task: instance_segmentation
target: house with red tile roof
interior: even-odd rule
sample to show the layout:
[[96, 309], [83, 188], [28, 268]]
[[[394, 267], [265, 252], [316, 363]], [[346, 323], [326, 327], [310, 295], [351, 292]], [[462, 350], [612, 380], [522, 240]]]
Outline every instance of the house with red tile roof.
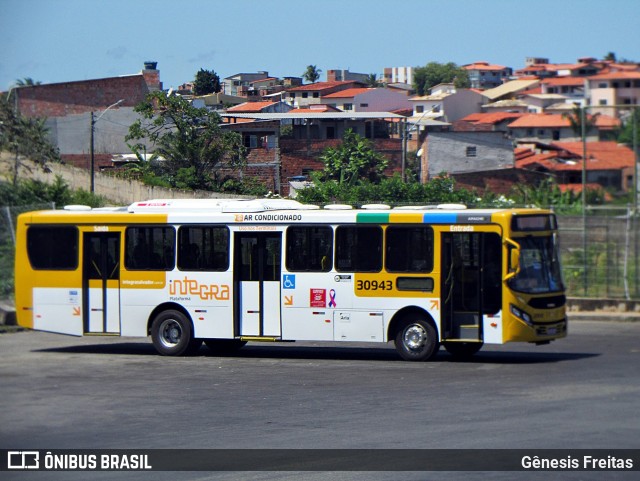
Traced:
[[494, 112], [486, 113], [474, 113], [464, 117], [452, 123], [454, 131], [499, 131], [506, 132], [510, 123], [526, 114], [522, 113], [504, 112]]
[[564, 76], [584, 77], [597, 74], [604, 68], [605, 64], [592, 58], [582, 58], [576, 63], [569, 63], [559, 64], [549, 63], [547, 59], [539, 59], [540, 63], [530, 63], [524, 68], [515, 71], [515, 77], [531, 76], [532, 75], [541, 78]]
[[471, 88], [482, 89], [482, 90], [496, 87], [507, 81], [512, 74], [512, 69], [501, 65], [489, 64], [489, 62], [483, 61], [477, 61], [471, 64], [463, 65], [462, 68], [468, 72], [469, 77], [471, 84]]
[[604, 73], [586, 78], [586, 93], [592, 106], [591, 113], [598, 112], [610, 115], [616, 115], [617, 110], [606, 106], [623, 106], [627, 105], [631, 106], [640, 104], [640, 71], [619, 71], [615, 72]]
[[[586, 143], [586, 162], [584, 166], [587, 184], [596, 184], [615, 193], [627, 192], [633, 188], [634, 162], [634, 154], [631, 149], [612, 141], [597, 141]], [[552, 174], [560, 185], [574, 185], [582, 183], [583, 163], [583, 150], [585, 146], [582, 142], [554, 142], [546, 146], [538, 144], [535, 148], [521, 148], [516, 150], [516, 166], [521, 169], [527, 169]]]
[[283, 102], [263, 101], [257, 101], [253, 102], [246, 102], [226, 109], [228, 113], [282, 113], [289, 112], [292, 108], [291, 106]]
[[585, 84], [585, 79], [581, 77], [562, 76], [540, 80], [541, 93], [548, 94], [560, 94], [572, 98], [584, 98]]
[[380, 112], [391, 111], [401, 109], [408, 109], [413, 106], [406, 95], [386, 88], [351, 88], [324, 95], [320, 103], [334, 107], [343, 111], [356, 112]]
[[[567, 117], [557, 114], [530, 114], [522, 116], [510, 123], [508, 126], [510, 134], [516, 141], [540, 141], [544, 142], [563, 141], [577, 141], [581, 139], [580, 133], [574, 131], [570, 121]], [[620, 121], [612, 117], [603, 115], [599, 115], [594, 119], [595, 126], [587, 132], [587, 141], [595, 141], [607, 136], [620, 126]]]
[[326, 95], [351, 88], [356, 88], [365, 87], [364, 83], [356, 81], [336, 81], [332, 82], [318, 82], [295, 87], [287, 89], [283, 99], [294, 107], [304, 107], [313, 104], [321, 103], [321, 99]]

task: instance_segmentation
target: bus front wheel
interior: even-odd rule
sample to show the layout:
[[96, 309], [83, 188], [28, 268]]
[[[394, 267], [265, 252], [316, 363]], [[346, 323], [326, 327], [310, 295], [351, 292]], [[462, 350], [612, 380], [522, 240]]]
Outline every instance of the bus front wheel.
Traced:
[[173, 310], [167, 310], [159, 314], [153, 321], [151, 331], [152, 343], [159, 354], [167, 356], [177, 356], [193, 354], [199, 349], [202, 343], [202, 339], [195, 339], [193, 336], [193, 329], [190, 321], [183, 313]]
[[395, 346], [398, 353], [404, 360], [413, 361], [427, 361], [437, 354], [439, 346], [439, 342], [437, 338], [437, 332], [434, 326], [424, 318], [418, 317], [405, 320], [396, 335], [395, 340]]

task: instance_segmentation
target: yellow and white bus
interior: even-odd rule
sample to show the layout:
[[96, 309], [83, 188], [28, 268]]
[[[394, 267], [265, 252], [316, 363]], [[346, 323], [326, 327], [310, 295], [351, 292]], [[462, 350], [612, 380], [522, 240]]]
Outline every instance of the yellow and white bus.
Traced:
[[233, 351], [250, 341], [346, 341], [380, 343], [393, 341], [401, 358], [418, 361], [432, 359], [441, 345], [455, 356], [471, 356], [484, 345], [518, 341], [542, 344], [566, 336], [567, 324], [564, 289], [559, 261], [556, 219], [550, 211], [534, 209], [468, 209], [459, 205], [395, 208], [371, 204], [357, 210], [343, 204], [320, 208], [289, 200], [206, 200], [151, 200], [120, 208], [91, 209], [83, 206], [22, 214], [18, 219], [15, 271], [17, 323], [32, 329], [71, 335], [151, 336], [154, 347], [161, 355], [186, 355], [199, 349], [203, 341], [215, 352]]

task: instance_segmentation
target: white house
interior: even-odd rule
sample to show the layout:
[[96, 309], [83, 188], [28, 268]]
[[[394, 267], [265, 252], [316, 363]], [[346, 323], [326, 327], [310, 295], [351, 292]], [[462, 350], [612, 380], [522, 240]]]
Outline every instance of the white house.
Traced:
[[321, 103], [344, 111], [361, 112], [384, 112], [411, 108], [411, 103], [406, 95], [393, 90], [382, 88], [352, 88], [329, 94], [322, 97]]
[[431, 89], [430, 95], [410, 97], [409, 101], [413, 107], [413, 117], [418, 118], [425, 117], [440, 120], [447, 122], [453, 122], [473, 113], [481, 112], [483, 106], [487, 100], [483, 94], [473, 90], [467, 89], [456, 89], [453, 84], [439, 84]]

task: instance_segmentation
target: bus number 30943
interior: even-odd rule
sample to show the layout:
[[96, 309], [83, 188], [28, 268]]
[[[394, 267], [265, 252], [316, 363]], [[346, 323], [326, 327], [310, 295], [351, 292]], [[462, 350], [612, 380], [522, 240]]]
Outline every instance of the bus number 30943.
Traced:
[[358, 280], [356, 284], [356, 290], [393, 290], [393, 284], [391, 280], [382, 281], [372, 280]]

